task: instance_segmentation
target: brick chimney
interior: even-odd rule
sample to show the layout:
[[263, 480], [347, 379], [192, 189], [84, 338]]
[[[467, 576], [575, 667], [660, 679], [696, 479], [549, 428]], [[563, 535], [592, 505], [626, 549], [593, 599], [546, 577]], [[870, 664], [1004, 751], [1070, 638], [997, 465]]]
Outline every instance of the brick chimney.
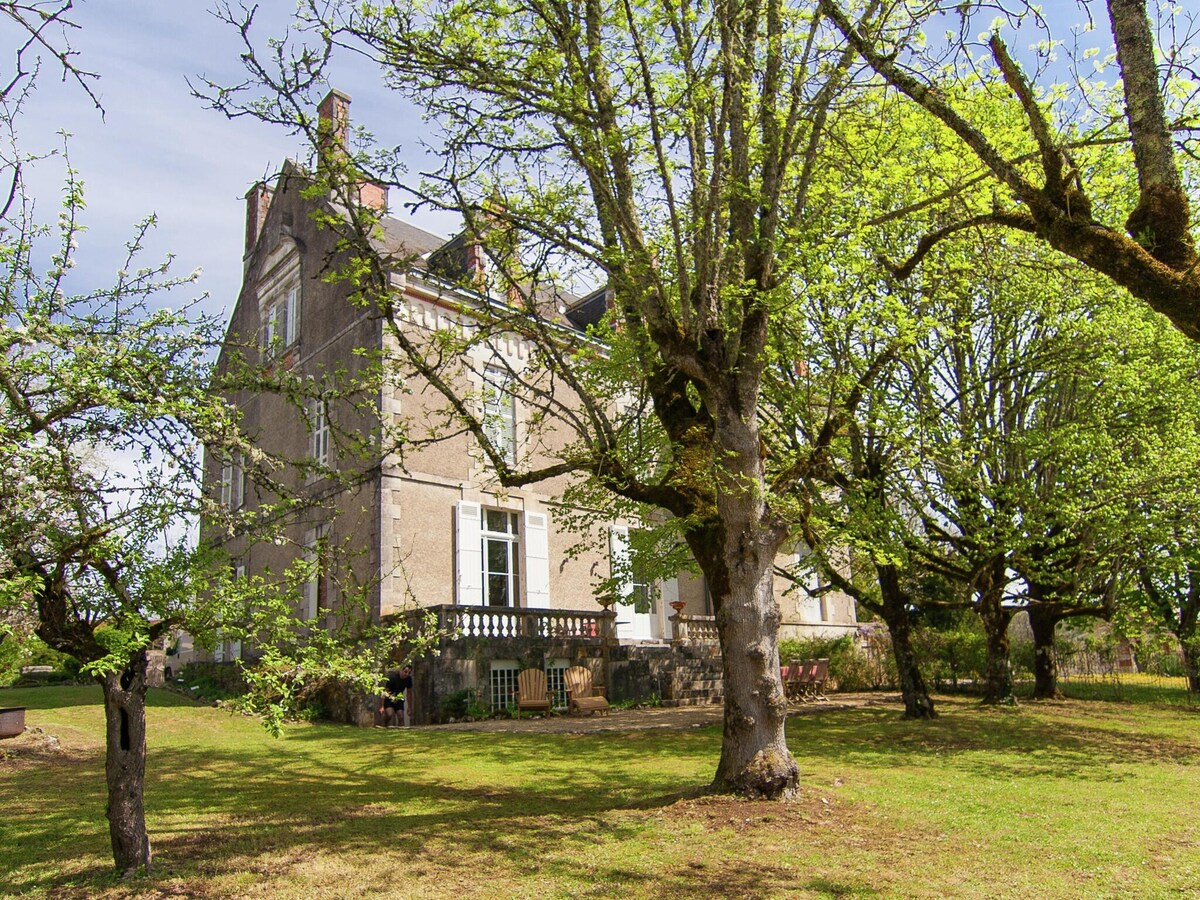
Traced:
[[245, 243], [244, 255], [248, 256], [255, 247], [268, 213], [272, 197], [272, 189], [264, 182], [256, 182], [245, 196], [246, 208]]
[[468, 240], [465, 245], [465, 255], [466, 273], [469, 277], [474, 288], [481, 291], [486, 290], [488, 263], [486, 251], [481, 243], [477, 240]]
[[[318, 135], [321, 164], [333, 154], [343, 155], [348, 154], [351, 96], [333, 87], [318, 106]], [[365, 206], [387, 212], [388, 186], [365, 180], [358, 184], [358, 200]]]
[[358, 188], [359, 200], [364, 205], [383, 212], [387, 211], [388, 186], [369, 181], [364, 181], [359, 184]]
[[320, 149], [323, 153], [331, 149], [336, 149], [345, 152], [348, 146], [350, 96], [333, 87], [318, 106], [318, 130]]

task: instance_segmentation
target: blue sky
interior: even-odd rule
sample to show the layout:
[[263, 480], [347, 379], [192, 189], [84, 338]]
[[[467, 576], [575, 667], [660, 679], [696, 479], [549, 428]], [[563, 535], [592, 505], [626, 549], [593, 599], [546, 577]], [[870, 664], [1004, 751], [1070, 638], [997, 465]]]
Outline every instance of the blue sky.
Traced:
[[[303, 154], [300, 144], [282, 131], [246, 118], [230, 121], [191, 96], [186, 78], [202, 74], [227, 85], [242, 80], [240, 35], [209, 12], [210, 0], [77, 0], [72, 19], [82, 27], [71, 36], [82, 67], [101, 75], [95, 86], [107, 113], [103, 119], [75, 84], [62, 84], [49, 64], [43, 70], [39, 88], [21, 129], [24, 150], [47, 149], [57, 145], [56, 131], [63, 128], [74, 135], [69, 145], [73, 164], [85, 181], [88, 204], [76, 285], [81, 289], [104, 283], [123, 261], [122, 247], [138, 221], [154, 212], [160, 221], [142, 263], [152, 265], [169, 252], [177, 254], [176, 273], [204, 269], [196, 290], [210, 293], [205, 310], [229, 313], [241, 281], [243, 195], [254, 181], [276, 170], [286, 156]], [[352, 118], [368, 127], [383, 145], [407, 142], [415, 154], [412, 137], [422, 132], [418, 116], [382, 87], [374, 67], [357, 57], [345, 55], [335, 59], [330, 73], [333, 83], [353, 96]], [[290, 1], [270, 0], [258, 14], [257, 44], [283, 32], [293, 7]], [[56, 218], [53, 206], [62, 182], [62, 167], [47, 165], [36, 174], [34, 184], [45, 221]], [[425, 213], [413, 217], [414, 224], [445, 235], [458, 226], [450, 216]], [[1056, 0], [1051, 9], [1060, 18], [1069, 7], [1071, 22], [1081, 17], [1075, 3]], [[12, 67], [6, 53], [0, 53], [0, 72]], [[15, 46], [1, 28], [0, 47]]]
[[[76, 284], [79, 290], [108, 281], [124, 260], [123, 246], [140, 220], [154, 212], [160, 221], [142, 263], [149, 266], [174, 252], [177, 275], [203, 268], [201, 279], [190, 294], [210, 293], [205, 310], [229, 313], [240, 287], [245, 193], [254, 181], [276, 170], [285, 157], [303, 154], [299, 142], [279, 129], [245, 118], [231, 121], [191, 96], [186, 78], [202, 74], [224, 84], [242, 80], [240, 35], [209, 13], [210, 0], [78, 0], [71, 18], [82, 27], [70, 36], [81, 66], [100, 75], [95, 89], [106, 111], [103, 120], [77, 85], [60, 83], [59, 73], [44, 62], [38, 88], [20, 129], [23, 150], [49, 149], [59, 145], [58, 130], [70, 131], [70, 160], [85, 182], [87, 205]], [[381, 140], [396, 142], [420, 128], [419, 120], [381, 87], [375, 69], [359, 60], [339, 57], [332, 70], [333, 82], [354, 97], [352, 118], [372, 128]], [[54, 221], [63, 168], [53, 163], [41, 166], [32, 179], [43, 221]], [[282, 32], [292, 5], [277, 0], [259, 15], [261, 39]], [[414, 218], [414, 223], [446, 235], [456, 223], [428, 214]], [[0, 56], [0, 71], [12, 71], [7, 48]], [[15, 46], [0, 30], [0, 48]]]

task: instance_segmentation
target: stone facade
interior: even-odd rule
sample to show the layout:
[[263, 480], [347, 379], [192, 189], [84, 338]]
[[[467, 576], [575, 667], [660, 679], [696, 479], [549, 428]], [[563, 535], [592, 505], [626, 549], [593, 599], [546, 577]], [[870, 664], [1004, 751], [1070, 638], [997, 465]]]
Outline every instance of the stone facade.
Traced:
[[[442, 402], [428, 385], [409, 383], [382, 390], [373, 403], [334, 401], [305, 415], [275, 395], [245, 390], [234, 396], [246, 435], [281, 457], [295, 459], [324, 455], [334, 468], [358, 466], [364, 474], [351, 489], [317, 478], [302, 487], [324, 497], [324, 506], [274, 544], [230, 538], [225, 545], [240, 573], [265, 576], [282, 571], [300, 553], [316, 554], [323, 545], [353, 549], [353, 554], [332, 554], [333, 562], [297, 601], [302, 615], [320, 626], [338, 617], [339, 584], [369, 585], [369, 614], [377, 620], [417, 607], [452, 606], [488, 609], [483, 592], [491, 590], [489, 553], [508, 554], [502, 607], [528, 610], [600, 612], [595, 585], [613, 574], [612, 559], [637, 523], [594, 521], [590, 551], [567, 553], [580, 537], [563, 527], [562, 480], [499, 491], [470, 436], [460, 432], [406, 454], [403, 462], [384, 453], [378, 442], [351, 450], [338, 435], [377, 435], [380, 424], [402, 415], [412, 421], [435, 421]], [[257, 184], [247, 195], [244, 283], [230, 321], [219, 365], [225, 371], [244, 355], [316, 380], [341, 370], [351, 377], [363, 371], [364, 353], [394, 351], [377, 315], [348, 301], [345, 287], [327, 276], [342, 261], [333, 234], [319, 227], [301, 169], [289, 163], [273, 185]], [[531, 664], [558, 668], [563, 660], [594, 666], [596, 678], [612, 687], [613, 697], [679, 699], [702, 677], [670, 659], [675, 627], [668, 605], [677, 600], [685, 617], [711, 616], [712, 607], [702, 578], [683, 572], [657, 585], [657, 605], [650, 613], [618, 605], [610, 641], [467, 635], [445, 643], [437, 663], [416, 675], [413, 707], [424, 721], [433, 721], [443, 698], [462, 690], [495, 691], [496, 673]], [[478, 273], [487, 261], [463, 236], [447, 240], [385, 216], [381, 241], [387, 250], [412, 261], [392, 282], [413, 329], [469, 328], [469, 305], [480, 300], [447, 286], [445, 267], [461, 264]], [[814, 599], [778, 581], [784, 636], [838, 634], [855, 629], [854, 602], [833, 593]], [[206, 488], [228, 504], [252, 506], [263, 500], [236, 461], [211, 459], [206, 463]], [[332, 134], [343, 133], [349, 119], [349, 98], [335, 90], [320, 107]], [[529, 364], [531, 350], [517, 339], [498, 336], [491, 351], [517, 370]], [[603, 309], [603, 291], [561, 312], [559, 325], [567, 331]], [[518, 443], [529, 428], [529, 411], [514, 403], [511, 426]], [[363, 184], [362, 201], [386, 209], [386, 191]], [[351, 703], [329, 700], [345, 719], [361, 719]], [[225, 660], [253, 649], [227, 645], [219, 651]], [[712, 644], [697, 643], [691, 653], [715, 656]]]

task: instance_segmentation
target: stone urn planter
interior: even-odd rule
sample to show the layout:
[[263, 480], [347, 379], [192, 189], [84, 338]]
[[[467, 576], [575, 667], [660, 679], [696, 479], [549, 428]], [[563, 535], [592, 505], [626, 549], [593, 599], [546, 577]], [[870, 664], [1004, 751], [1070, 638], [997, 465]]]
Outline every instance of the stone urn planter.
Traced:
[[686, 601], [679, 600], [673, 601], [669, 604], [675, 611], [676, 615], [680, 615], [687, 604]]
[[13, 737], [24, 733], [26, 707], [12, 707], [10, 708], [0, 708], [0, 738]]

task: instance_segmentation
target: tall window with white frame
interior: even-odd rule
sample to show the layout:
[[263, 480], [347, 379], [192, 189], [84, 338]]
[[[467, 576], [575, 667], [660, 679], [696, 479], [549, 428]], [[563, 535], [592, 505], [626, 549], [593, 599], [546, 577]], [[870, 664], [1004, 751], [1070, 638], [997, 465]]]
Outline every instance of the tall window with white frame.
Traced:
[[327, 401], [323, 399], [309, 400], [308, 416], [310, 428], [310, 456], [316, 465], [322, 467], [329, 467], [331, 458], [330, 447], [330, 429], [328, 405]]
[[[213, 649], [213, 661], [217, 663], [242, 659], [242, 647], [240, 639], [234, 638], [228, 638], [222, 629], [218, 629], [216, 642]], [[246, 566], [244, 560], [240, 558], [233, 560], [231, 566], [231, 575], [233, 580], [237, 581], [246, 578]]]
[[518, 606], [520, 577], [520, 545], [518, 517], [516, 513], [486, 508], [483, 512], [482, 533], [482, 552], [484, 604], [491, 606]]
[[651, 576], [648, 574], [645, 560], [640, 553], [634, 551], [630, 560], [631, 590], [629, 602], [633, 604], [639, 613], [647, 612], [657, 616], [657, 597]]
[[489, 668], [489, 705], [493, 711], [503, 710], [513, 703], [513, 699], [517, 684], [519, 666], [516, 661], [504, 660], [493, 660]]
[[484, 393], [483, 423], [485, 434], [509, 464], [516, 464], [516, 407], [515, 398], [510, 388], [511, 382], [509, 374], [505, 369], [497, 366], [487, 366], [484, 375]]
[[802, 622], [823, 623], [829, 620], [826, 595], [821, 589], [821, 580], [811, 558], [811, 551], [807, 544], [802, 541], [797, 544], [796, 555], [796, 568], [801, 576], [799, 583], [797, 603], [798, 611]]
[[315, 526], [308, 534], [304, 553], [306, 562], [312, 565], [309, 576], [304, 586], [304, 603], [303, 618], [312, 621], [329, 611], [331, 605], [329, 559], [329, 524], [323, 523]]
[[240, 509], [243, 505], [245, 493], [245, 479], [242, 454], [239, 450], [223, 457], [221, 475], [221, 503], [224, 508], [232, 510]]
[[[237, 660], [242, 659], [242, 645], [240, 639], [231, 639], [229, 642], [229, 657], [233, 660]], [[245, 579], [247, 570], [244, 560], [240, 558], [233, 562], [233, 576], [234, 580], [241, 580]]]
[[264, 357], [269, 359], [279, 355], [296, 343], [299, 335], [300, 295], [299, 285], [293, 285], [267, 301], [263, 311], [263, 325], [261, 331]]

